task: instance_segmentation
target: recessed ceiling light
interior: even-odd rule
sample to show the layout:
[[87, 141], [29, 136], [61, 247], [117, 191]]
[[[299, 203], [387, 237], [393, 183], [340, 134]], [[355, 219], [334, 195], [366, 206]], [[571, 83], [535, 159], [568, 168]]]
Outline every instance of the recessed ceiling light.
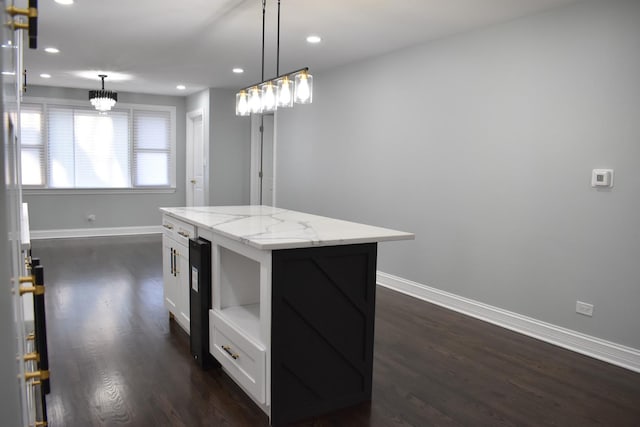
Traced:
[[180, 85], [182, 84], [178, 85], [177, 84], [176, 89], [181, 90], [185, 90], [186, 88], [186, 86], [184, 85]]
[[42, 73], [41, 75], [40, 73], [40, 77], [46, 79], [52, 78], [51, 77], [51, 75], [46, 73]]
[[70, 5], [74, 3], [74, 0], [55, 0], [56, 3], [63, 5]]
[[306, 38], [307, 43], [316, 44], [321, 42], [322, 40], [320, 36], [315, 35], [311, 35]]
[[48, 47], [43, 50], [48, 53], [58, 53], [60, 52], [59, 49], [58, 49], [54, 47]]
[[132, 75], [106, 70], [86, 70], [82, 71], [76, 71], [72, 73], [79, 77], [88, 79], [92, 80], [96, 80], [100, 81], [99, 75], [103, 74], [108, 76], [108, 81], [125, 81], [134, 79]]
[[244, 72], [244, 69], [237, 67], [238, 68], [233, 68], [233, 73], [240, 74]]

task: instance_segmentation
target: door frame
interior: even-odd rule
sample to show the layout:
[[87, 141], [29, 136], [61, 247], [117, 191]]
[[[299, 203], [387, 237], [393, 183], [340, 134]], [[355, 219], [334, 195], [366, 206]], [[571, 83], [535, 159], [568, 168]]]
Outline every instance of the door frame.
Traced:
[[204, 204], [206, 207], [209, 203], [209, 135], [207, 123], [208, 121], [204, 109], [200, 108], [186, 113], [186, 133], [185, 156], [185, 205], [188, 205], [190, 186], [190, 180], [193, 175], [192, 173], [193, 167], [192, 161], [193, 157], [192, 155], [194, 135], [193, 134], [193, 124], [198, 117], [202, 117], [202, 128], [203, 154], [204, 158], [203, 163], [203, 181]]
[[[262, 182], [260, 175], [260, 167], [262, 154], [261, 147], [260, 130], [262, 115], [256, 114], [251, 116], [251, 157], [250, 180], [250, 203], [253, 205], [260, 205], [260, 189]], [[273, 116], [273, 163], [272, 167], [273, 175], [273, 194], [272, 205], [277, 207], [277, 190], [276, 179], [277, 171], [276, 167], [277, 163], [277, 112], [267, 114]]]

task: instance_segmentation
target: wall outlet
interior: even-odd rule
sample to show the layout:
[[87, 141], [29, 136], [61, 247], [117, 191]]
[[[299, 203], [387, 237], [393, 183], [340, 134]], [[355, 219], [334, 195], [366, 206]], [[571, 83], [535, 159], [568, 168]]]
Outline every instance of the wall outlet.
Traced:
[[576, 303], [576, 313], [578, 313], [587, 316], [592, 317], [593, 315], [594, 305], [590, 304], [584, 302], [578, 301]]
[[87, 215], [87, 221], [92, 222], [94, 222], [96, 219], [96, 215], [94, 214], [91, 214]]

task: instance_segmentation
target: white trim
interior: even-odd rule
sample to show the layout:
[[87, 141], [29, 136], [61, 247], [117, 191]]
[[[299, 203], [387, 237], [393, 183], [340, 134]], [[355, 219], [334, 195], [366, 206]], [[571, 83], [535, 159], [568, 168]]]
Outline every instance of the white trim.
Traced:
[[555, 345], [640, 373], [640, 350], [618, 344], [548, 323], [450, 293], [399, 277], [377, 271], [377, 284], [405, 294], [511, 330]]
[[98, 228], [65, 229], [49, 230], [31, 230], [31, 240], [44, 239], [69, 238], [90, 237], [133, 235], [158, 234], [162, 232], [162, 227], [159, 225], [155, 225], [151, 226], [114, 227]]
[[23, 187], [22, 193], [28, 195], [72, 195], [113, 194], [168, 194], [175, 193], [177, 189], [164, 187], [160, 188], [146, 187], [124, 188], [104, 188], [100, 189], [78, 188], [28, 188]]
[[277, 150], [278, 132], [277, 117], [278, 119], [277, 111], [274, 112], [273, 127], [273, 139], [272, 154], [273, 160], [272, 171], [273, 175], [272, 177], [273, 181], [272, 202], [272, 206], [276, 207], [277, 205], [276, 199], [277, 191], [277, 184], [276, 186], [277, 178]]
[[[37, 97], [25, 96], [22, 100], [23, 103], [28, 104], [45, 104], [49, 105], [62, 106], [86, 107], [87, 110], [94, 110], [88, 102], [88, 98], [85, 100], [43, 97]], [[176, 109], [176, 105], [130, 103], [118, 102], [114, 108], [114, 110], [123, 109], [121, 110], [130, 109], [141, 109], [151, 111], [169, 111], [171, 108], [175, 113]], [[90, 91], [87, 88], [87, 93]]]

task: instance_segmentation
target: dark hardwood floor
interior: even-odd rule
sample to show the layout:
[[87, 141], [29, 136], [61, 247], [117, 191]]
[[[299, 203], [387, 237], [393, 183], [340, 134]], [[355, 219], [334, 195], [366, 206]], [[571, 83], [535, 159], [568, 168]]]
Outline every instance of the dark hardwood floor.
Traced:
[[[160, 236], [145, 236], [33, 241], [33, 255], [40, 258], [45, 268], [47, 316], [52, 391], [48, 398], [50, 426], [268, 426], [268, 417], [220, 370], [201, 371], [190, 358], [188, 336], [169, 317], [163, 306]], [[640, 426], [640, 375], [379, 287], [376, 319], [373, 394], [372, 402], [298, 424], [301, 426], [546, 426]]]

